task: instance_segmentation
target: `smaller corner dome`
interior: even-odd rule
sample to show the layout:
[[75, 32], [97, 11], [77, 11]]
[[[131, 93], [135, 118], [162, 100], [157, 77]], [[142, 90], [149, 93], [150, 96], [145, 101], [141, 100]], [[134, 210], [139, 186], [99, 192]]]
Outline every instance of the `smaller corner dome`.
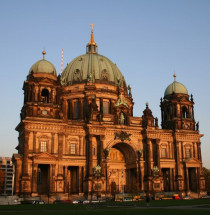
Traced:
[[44, 51], [42, 52], [43, 56], [43, 59], [42, 59], [38, 61], [32, 65], [29, 71], [29, 74], [33, 73], [31, 72], [38, 74], [51, 74], [57, 76], [56, 70], [53, 64], [50, 62], [46, 60], [45, 61], [45, 56], [46, 52]]
[[183, 84], [176, 81], [175, 81], [169, 85], [166, 89], [164, 95], [165, 96], [173, 94], [173, 93], [178, 94], [178, 93], [183, 94], [187, 94], [188, 96], [188, 91], [187, 89]]

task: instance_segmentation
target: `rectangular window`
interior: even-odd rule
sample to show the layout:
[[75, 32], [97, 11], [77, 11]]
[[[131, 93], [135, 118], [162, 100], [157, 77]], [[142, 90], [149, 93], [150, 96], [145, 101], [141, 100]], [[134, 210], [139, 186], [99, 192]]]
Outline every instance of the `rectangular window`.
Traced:
[[166, 148], [162, 148], [161, 151], [161, 158], [166, 158], [167, 156], [166, 152]]
[[186, 148], [185, 152], [186, 154], [186, 158], [188, 158], [186, 159], [191, 158], [191, 152], [190, 148]]
[[70, 154], [76, 154], [76, 144], [70, 144]]
[[103, 101], [103, 112], [104, 114], [108, 114], [109, 112], [109, 102], [105, 101]]
[[47, 150], [47, 141], [41, 141], [40, 151], [42, 152], [46, 152]]

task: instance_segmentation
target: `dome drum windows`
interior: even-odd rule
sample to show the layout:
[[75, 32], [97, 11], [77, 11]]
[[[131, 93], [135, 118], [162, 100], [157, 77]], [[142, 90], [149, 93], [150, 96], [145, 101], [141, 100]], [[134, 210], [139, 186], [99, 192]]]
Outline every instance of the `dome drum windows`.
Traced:
[[76, 99], [73, 103], [73, 119], [78, 120], [80, 116], [80, 106], [79, 99]]
[[65, 117], [70, 120], [76, 120], [83, 119], [86, 109], [85, 111], [85, 104], [84, 99], [70, 99], [69, 101], [68, 99], [65, 107], [65, 111], [66, 115]]
[[109, 100], [103, 100], [103, 104], [102, 102], [103, 108], [103, 114], [109, 114], [110, 113], [109, 109], [110, 111], [110, 105]]

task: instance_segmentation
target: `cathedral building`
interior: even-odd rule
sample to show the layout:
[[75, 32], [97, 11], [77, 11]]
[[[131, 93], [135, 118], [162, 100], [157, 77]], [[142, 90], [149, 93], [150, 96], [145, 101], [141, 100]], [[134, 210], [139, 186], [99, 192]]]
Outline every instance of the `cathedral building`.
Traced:
[[45, 59], [46, 51], [42, 52], [44, 58], [33, 64], [23, 85], [24, 97], [24, 103], [20, 113], [21, 119], [16, 129], [19, 134], [17, 147], [18, 153], [13, 155], [13, 161], [15, 165], [15, 191], [16, 195], [33, 196], [48, 195], [65, 199], [69, 196], [84, 196], [91, 199], [95, 195], [102, 197], [112, 196], [117, 193], [138, 193], [143, 192], [152, 194], [164, 191], [175, 191], [187, 196], [189, 192], [200, 194], [205, 191], [205, 182], [202, 173], [201, 140], [203, 135], [199, 133], [199, 124], [194, 121], [194, 103], [193, 96], [188, 94], [187, 88], [177, 81], [174, 74], [174, 80], [166, 89], [160, 103], [161, 115], [161, 125], [158, 124], [158, 119], [152, 113], [147, 103], [142, 116], [138, 117], [133, 116], [133, 101], [131, 87], [126, 82], [122, 74], [116, 65], [105, 56], [98, 54], [98, 46], [94, 40], [94, 35], [92, 29], [90, 41], [86, 47], [86, 53], [75, 58], [68, 64], [62, 73], [58, 75], [53, 64]]

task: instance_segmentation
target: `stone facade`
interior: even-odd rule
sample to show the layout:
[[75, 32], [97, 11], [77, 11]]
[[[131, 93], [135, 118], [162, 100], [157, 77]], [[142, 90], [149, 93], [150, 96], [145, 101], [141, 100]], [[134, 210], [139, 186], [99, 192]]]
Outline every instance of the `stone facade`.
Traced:
[[[202, 174], [201, 144], [200, 139], [203, 135], [199, 133], [199, 125], [195, 123], [193, 106], [194, 104], [193, 97], [183, 92], [168, 94], [161, 98], [162, 128], [158, 125], [158, 120], [153, 115], [147, 104], [142, 117], [133, 117], [133, 100], [130, 86], [126, 85], [124, 78], [112, 64], [101, 70], [100, 74], [97, 73], [97, 65], [102, 65], [107, 59], [97, 53], [97, 45], [94, 40], [92, 31], [90, 41], [87, 46], [87, 53], [85, 57], [98, 56], [98, 63], [94, 61], [91, 65], [76, 68], [75, 64], [70, 63], [61, 75], [57, 76], [54, 67], [44, 59], [34, 64], [23, 86], [24, 96], [24, 104], [21, 111], [21, 121], [16, 129], [19, 133], [17, 150], [18, 154], [13, 154], [13, 161], [15, 165], [15, 193], [19, 195], [26, 195], [30, 196], [43, 195], [58, 196], [65, 198], [70, 195], [84, 195], [90, 198], [97, 194], [102, 197], [124, 192], [132, 193], [141, 192], [148, 192], [152, 194], [162, 191], [174, 191], [186, 194], [190, 192], [200, 193], [205, 190], [205, 183]], [[77, 64], [85, 61], [83, 56], [77, 60]], [[88, 72], [83, 70], [88, 67]]]

